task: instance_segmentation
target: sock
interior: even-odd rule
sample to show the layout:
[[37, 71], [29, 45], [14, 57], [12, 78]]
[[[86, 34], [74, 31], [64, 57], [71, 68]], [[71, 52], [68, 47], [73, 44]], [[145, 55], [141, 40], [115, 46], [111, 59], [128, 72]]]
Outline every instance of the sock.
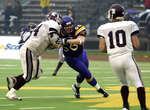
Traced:
[[14, 77], [16, 78], [16, 79], [23, 76], [23, 74], [20, 75]]
[[23, 79], [23, 74], [20, 75], [15, 77], [17, 82], [16, 83], [14, 87], [14, 89], [19, 90], [26, 82], [24, 78]]
[[146, 108], [146, 103], [145, 92], [145, 88], [144, 87], [141, 87], [137, 88], [137, 93], [140, 104], [141, 108]]
[[76, 82], [76, 84], [75, 82], [76, 87], [80, 88], [81, 83]]
[[64, 63], [59, 61], [57, 66], [53, 74], [56, 74], [63, 64]]
[[100, 88], [99, 84], [97, 83], [95, 86], [96, 90], [99, 90]]
[[129, 109], [128, 98], [129, 94], [129, 90], [128, 86], [122, 86], [121, 89], [121, 94], [123, 102], [123, 106]]

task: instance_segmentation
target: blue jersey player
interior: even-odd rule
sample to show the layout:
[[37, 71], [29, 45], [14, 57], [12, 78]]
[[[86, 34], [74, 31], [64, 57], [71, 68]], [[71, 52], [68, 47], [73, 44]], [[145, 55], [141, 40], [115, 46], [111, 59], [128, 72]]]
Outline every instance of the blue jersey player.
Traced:
[[62, 36], [63, 51], [65, 58], [65, 60], [69, 66], [79, 73], [76, 78], [76, 82], [73, 86], [72, 84], [72, 88], [75, 94], [74, 94], [76, 98], [80, 98], [80, 91], [79, 91], [81, 83], [86, 79], [86, 80], [91, 86], [95, 87], [98, 92], [102, 94], [103, 94], [104, 97], [108, 97], [108, 93], [105, 92], [99, 85], [96, 80], [92, 75], [88, 68], [89, 64], [86, 52], [84, 49], [84, 45], [86, 34], [86, 30], [84, 26], [80, 25], [74, 25], [72, 18], [68, 16], [64, 16], [63, 19], [62, 28], [60, 34], [61, 38]]

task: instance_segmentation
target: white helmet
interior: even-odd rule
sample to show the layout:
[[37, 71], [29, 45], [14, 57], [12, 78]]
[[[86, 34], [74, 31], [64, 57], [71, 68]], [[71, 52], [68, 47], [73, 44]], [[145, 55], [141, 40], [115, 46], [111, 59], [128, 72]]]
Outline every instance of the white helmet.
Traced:
[[50, 11], [46, 16], [46, 19], [49, 20], [53, 20], [57, 22], [59, 24], [63, 23], [62, 22], [62, 17], [59, 13]]

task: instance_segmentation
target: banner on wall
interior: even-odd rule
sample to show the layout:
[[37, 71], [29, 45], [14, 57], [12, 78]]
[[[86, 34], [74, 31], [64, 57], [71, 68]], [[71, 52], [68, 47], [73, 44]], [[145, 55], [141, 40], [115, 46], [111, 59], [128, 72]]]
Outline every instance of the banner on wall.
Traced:
[[20, 47], [21, 47], [18, 43], [20, 39], [20, 37], [18, 36], [0, 36], [0, 59], [20, 59], [19, 51]]

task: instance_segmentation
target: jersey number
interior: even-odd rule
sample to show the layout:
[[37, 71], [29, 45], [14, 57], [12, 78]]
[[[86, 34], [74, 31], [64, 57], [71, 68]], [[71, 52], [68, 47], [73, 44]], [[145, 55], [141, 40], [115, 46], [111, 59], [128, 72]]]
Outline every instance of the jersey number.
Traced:
[[38, 33], [40, 28], [42, 25], [41, 23], [41, 25], [37, 27], [34, 31], [34, 36], [37, 36]]
[[70, 44], [69, 48], [68, 47], [64, 47], [64, 51], [66, 52], [70, 51], [69, 50], [70, 47], [70, 50], [75, 51], [78, 49], [78, 45], [76, 44]]
[[[109, 32], [108, 36], [109, 36], [110, 45], [110, 49], [116, 48], [115, 47], [114, 42], [114, 38], [116, 41], [116, 45], [119, 47], [124, 47], [126, 44], [126, 35], [124, 30], [119, 30], [115, 32], [115, 37], [113, 37], [113, 32], [111, 32], [113, 31]], [[120, 39], [122, 39], [122, 43], [121, 40]]]

